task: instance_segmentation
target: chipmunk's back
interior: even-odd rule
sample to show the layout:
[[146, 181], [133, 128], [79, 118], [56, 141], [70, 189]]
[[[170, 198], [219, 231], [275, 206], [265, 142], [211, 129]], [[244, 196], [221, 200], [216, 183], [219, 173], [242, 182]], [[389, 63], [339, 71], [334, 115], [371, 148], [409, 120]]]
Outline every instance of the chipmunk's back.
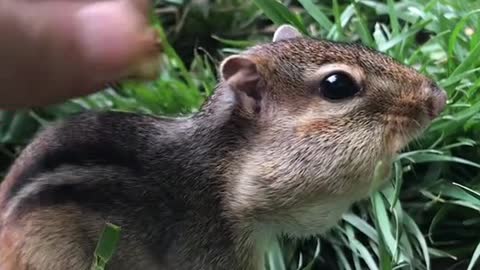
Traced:
[[[121, 246], [117, 260], [123, 267], [114, 269], [157, 269], [159, 262], [151, 257], [143, 245], [148, 242], [148, 228], [142, 228], [142, 223], [147, 223], [154, 219], [170, 219], [169, 207], [156, 203], [172, 196], [175, 191], [170, 188], [168, 183], [170, 179], [155, 171], [174, 166], [169, 158], [174, 156], [178, 141], [175, 135], [181, 121], [160, 119], [142, 115], [113, 112], [85, 113], [61, 122], [42, 131], [30, 145], [24, 150], [11, 169], [1, 186], [0, 195], [1, 206], [0, 229], [0, 270], [32, 269], [56, 269], [58, 262], [58, 269], [89, 269], [93, 252], [105, 222], [112, 222], [124, 228], [123, 241], [131, 242], [129, 246]], [[164, 238], [164, 243], [150, 243], [164, 249], [171, 244], [169, 238]], [[26, 257], [38, 263], [34, 266], [22, 261]], [[126, 211], [131, 211], [129, 220], [122, 218]], [[128, 259], [121, 259], [124, 252], [129, 252]], [[182, 204], [175, 204], [177, 210], [182, 211]], [[65, 239], [65, 243], [59, 244], [58, 239]], [[174, 231], [170, 230], [171, 236], [175, 235]]]
[[37, 270], [89, 269], [96, 241], [105, 220], [122, 227], [120, 245], [109, 266], [116, 270], [132, 269], [221, 270], [262, 270], [264, 254], [268, 245], [282, 235], [301, 237], [320, 234], [331, 228], [349, 206], [380, 187], [372, 179], [379, 163], [383, 164], [378, 171], [386, 181], [394, 156], [426, 128], [445, 106], [446, 93], [429, 78], [381, 53], [360, 46], [304, 38], [291, 26], [284, 26], [275, 31], [274, 42], [254, 47], [241, 54], [228, 57], [220, 65], [221, 80], [214, 94], [197, 115], [187, 119], [166, 121], [151, 117], [114, 113], [83, 115], [46, 131], [31, 144], [18, 160], [1, 186], [2, 223], [0, 241], [1, 270], [25, 269], [31, 267]]

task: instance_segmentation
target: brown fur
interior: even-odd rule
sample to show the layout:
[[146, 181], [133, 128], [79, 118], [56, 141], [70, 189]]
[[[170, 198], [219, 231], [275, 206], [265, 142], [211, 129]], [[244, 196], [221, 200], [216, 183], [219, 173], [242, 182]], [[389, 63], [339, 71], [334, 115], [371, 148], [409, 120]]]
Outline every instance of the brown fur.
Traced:
[[298, 131], [300, 136], [307, 136], [328, 131], [328, 130], [335, 129], [335, 124], [327, 120], [321, 119], [323, 120], [315, 120], [304, 124], [298, 127], [297, 131]]
[[[94, 246], [104, 223], [108, 221], [122, 227], [122, 237], [116, 254], [109, 266], [113, 269], [169, 269], [234, 270], [261, 269], [264, 253], [268, 245], [280, 235], [302, 237], [320, 234], [329, 229], [354, 202], [363, 198], [378, 187], [371, 182], [378, 161], [383, 161], [382, 175], [388, 178], [392, 157], [428, 125], [444, 99], [444, 93], [436, 88], [430, 79], [384, 55], [358, 45], [334, 43], [303, 38], [290, 39], [295, 30], [276, 34], [277, 42], [256, 46], [239, 55], [226, 59], [220, 69], [222, 79], [215, 93], [196, 116], [184, 119], [164, 119], [124, 113], [92, 113], [78, 116], [51, 127], [39, 135], [16, 162], [0, 188], [0, 206], [2, 210], [0, 248], [4, 257], [0, 264], [6, 270], [31, 267], [35, 270], [86, 269], [91, 262]], [[324, 99], [319, 93], [320, 81], [334, 69], [349, 73], [362, 88], [354, 97], [334, 102]]]
[[97, 222], [92, 222], [88, 220], [92, 217], [87, 215], [82, 217], [77, 209], [67, 206], [48, 208], [39, 210], [26, 214], [13, 224], [7, 224], [3, 230], [0, 247], [5, 248], [1, 253], [7, 257], [1, 261], [12, 263], [10, 266], [6, 266], [6, 270], [24, 269], [89, 269], [93, 260], [93, 242], [84, 241], [94, 235], [96, 238], [99, 234], [98, 230], [89, 234], [81, 228], [82, 224], [100, 224]]

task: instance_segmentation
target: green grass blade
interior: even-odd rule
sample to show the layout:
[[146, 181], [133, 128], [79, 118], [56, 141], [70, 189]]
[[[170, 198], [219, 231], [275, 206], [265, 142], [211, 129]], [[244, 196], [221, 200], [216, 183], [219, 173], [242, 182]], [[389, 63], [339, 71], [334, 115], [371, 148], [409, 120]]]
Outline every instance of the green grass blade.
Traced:
[[361, 242], [354, 239], [352, 244], [359, 253], [366, 264], [370, 270], [378, 270], [377, 264], [376, 264], [375, 260], [372, 255], [368, 250]]
[[411, 156], [409, 158], [412, 162], [417, 163], [438, 162], [451, 162], [458, 163], [471, 166], [473, 167], [480, 168], [480, 164], [461, 158], [451, 156], [435, 154], [425, 153], [418, 153], [417, 155]]
[[2, 127], [4, 131], [2, 135], [0, 143], [11, 144], [22, 144], [28, 141], [29, 138], [33, 135], [40, 125], [36, 120], [32, 119], [27, 110], [19, 111], [12, 115], [7, 115], [5, 125]]
[[354, 229], [351, 226], [347, 225], [345, 227], [345, 233], [347, 237], [347, 239], [345, 243], [352, 251], [351, 255], [353, 260], [354, 269], [358, 270], [362, 270], [362, 268], [359, 253], [354, 244], [355, 241], [357, 241], [355, 238], [355, 233]]
[[458, 39], [460, 34], [465, 28], [465, 23], [466, 25], [468, 19], [473, 15], [480, 12], [480, 10], [474, 10], [465, 15], [456, 25], [451, 33], [448, 44], [448, 60], [449, 58], [448, 65], [449, 71], [453, 69], [453, 61], [451, 60], [455, 59], [455, 47], [457, 44]]
[[222, 38], [216, 35], [212, 35], [212, 38], [217, 40], [221, 42], [226, 45], [239, 48], [243, 48], [242, 49], [256, 45], [256, 43], [252, 41], [244, 40], [234, 40]]
[[403, 179], [402, 166], [400, 162], [394, 162], [394, 176], [395, 184], [394, 188], [395, 188], [394, 192], [394, 196], [391, 208], [393, 209], [397, 203], [399, 199], [400, 194], [403, 181]]
[[480, 241], [479, 243], [475, 249], [472, 256], [469, 264], [467, 270], [473, 270], [477, 262], [479, 257], [480, 257]]
[[369, 31], [367, 23], [362, 13], [361, 13], [359, 5], [355, 2], [353, 4], [355, 15], [356, 13], [356, 20], [357, 18], [356, 24], [357, 30], [363, 43], [368, 46], [373, 47], [375, 46], [375, 44], [372, 36]]
[[400, 26], [397, 15], [397, 11], [395, 9], [395, 5], [393, 0], [387, 0], [388, 8], [388, 12], [393, 36], [394, 35], [398, 35], [400, 31]]
[[428, 230], [428, 234], [430, 242], [435, 243], [434, 238], [433, 240], [432, 236], [437, 225], [438, 224], [445, 218], [450, 210], [453, 206], [451, 205], [444, 205], [437, 211], [435, 215], [432, 219], [429, 226]]
[[[336, 27], [332, 27], [327, 36], [327, 38], [336, 40], [340, 38], [342, 41], [345, 37], [345, 33], [344, 29], [350, 21], [351, 21], [355, 14], [355, 9], [353, 4], [350, 4], [345, 8], [341, 14], [337, 15], [335, 15], [339, 18], [335, 17], [335, 21]], [[337, 7], [339, 11], [335, 11], [339, 13], [340, 11], [339, 7]], [[334, 3], [338, 0], [333, 0], [335, 1]]]
[[96, 247], [94, 255], [94, 262], [92, 266], [92, 270], [101, 270], [105, 269], [106, 265], [113, 255], [120, 237], [120, 227], [109, 223], [107, 223], [104, 228]]
[[290, 24], [296, 27], [297, 29], [305, 34], [307, 34], [306, 28], [301, 20], [295, 15], [290, 12], [287, 7], [275, 0], [254, 0], [255, 4], [264, 12], [267, 17], [271, 19], [274, 23], [278, 25], [285, 24]]
[[426, 241], [420, 230], [415, 222], [409, 215], [405, 214], [404, 217], [404, 225], [405, 223], [407, 229], [415, 236], [415, 238], [420, 245], [424, 258], [424, 260], [426, 264], [427, 270], [430, 270], [430, 258]]
[[377, 228], [377, 232], [380, 237], [380, 244], [386, 246], [391, 256], [395, 253], [395, 248], [397, 244], [392, 234], [392, 230], [391, 223], [388, 217], [387, 210], [384, 200], [382, 197], [381, 193], [378, 192], [372, 195], [371, 200], [374, 215], [376, 222]]
[[270, 270], [286, 270], [286, 268], [281, 248], [278, 241], [273, 241], [273, 242], [267, 253], [267, 260], [269, 267], [270, 265]]
[[475, 197], [480, 200], [480, 194], [479, 192], [472, 189], [461, 184], [454, 182], [452, 184], [462, 189], [474, 197]]
[[342, 249], [341, 250], [338, 246], [334, 245], [333, 248], [337, 256], [338, 260], [339, 267], [341, 267], [345, 270], [352, 270], [352, 268], [349, 261], [348, 261], [347, 257]]
[[298, 0], [300, 3], [305, 9], [308, 14], [314, 18], [317, 23], [324, 29], [326, 30], [330, 30], [333, 26], [333, 24], [327, 16], [323, 13], [321, 9], [317, 6], [310, 0]]
[[395, 37], [382, 44], [378, 48], [379, 51], [385, 52], [390, 49], [402, 42], [404, 41], [411, 36], [412, 36], [422, 29], [428, 24], [432, 21], [426, 20], [414, 25], [409, 29], [405, 32], [400, 33], [402, 34], [395, 35]]
[[480, 57], [480, 43], [478, 43], [469, 53], [467, 57], [464, 59], [462, 61], [457, 67], [451, 74], [452, 77], [465, 72], [474, 65], [478, 66], [480, 63], [479, 61]]
[[362, 232], [367, 236], [373, 241], [377, 243], [378, 243], [378, 235], [374, 228], [364, 220], [357, 216], [351, 213], [348, 213], [343, 215], [343, 219], [357, 229]]
[[332, 30], [336, 30], [336, 32], [338, 35], [338, 39], [343, 40], [343, 39], [345, 35], [343, 29], [341, 17], [340, 6], [339, 8], [338, 0], [332, 0], [332, 4], [335, 26]]

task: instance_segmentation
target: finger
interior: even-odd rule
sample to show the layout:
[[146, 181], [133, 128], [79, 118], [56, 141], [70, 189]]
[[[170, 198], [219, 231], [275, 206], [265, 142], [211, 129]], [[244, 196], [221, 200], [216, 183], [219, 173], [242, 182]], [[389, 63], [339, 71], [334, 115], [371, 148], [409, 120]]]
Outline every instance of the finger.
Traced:
[[[117, 1], [84, 2], [78, 1], [46, 1], [14, 6], [8, 11], [3, 8], [2, 13], [17, 14], [16, 26], [7, 31], [11, 37], [0, 44], [0, 52], [3, 63], [0, 67], [0, 78], [4, 84], [3, 91], [8, 91], [9, 97], [0, 101], [0, 106], [8, 106], [42, 105], [90, 93], [100, 89], [104, 83], [132, 75], [141, 76], [147, 66], [158, 70], [158, 65], [151, 64], [152, 59], [159, 56], [158, 39], [148, 26], [145, 17], [127, 2]], [[8, 28], [8, 24], [2, 24], [3, 28]]]
[[152, 1], [150, 0], [122, 0], [129, 3], [138, 10], [141, 14], [146, 16], [151, 8], [152, 6]]
[[82, 43], [82, 48], [85, 53], [85, 58], [98, 68], [98, 74], [106, 78], [114, 79], [115, 76], [127, 76], [129, 72], [135, 69], [136, 65], [150, 57], [154, 57], [160, 53], [157, 33], [150, 28], [145, 17], [131, 7], [131, 2], [122, 1], [124, 2], [112, 1], [114, 2], [100, 2], [95, 4], [89, 5], [78, 12], [77, 16], [79, 28], [79, 39]]

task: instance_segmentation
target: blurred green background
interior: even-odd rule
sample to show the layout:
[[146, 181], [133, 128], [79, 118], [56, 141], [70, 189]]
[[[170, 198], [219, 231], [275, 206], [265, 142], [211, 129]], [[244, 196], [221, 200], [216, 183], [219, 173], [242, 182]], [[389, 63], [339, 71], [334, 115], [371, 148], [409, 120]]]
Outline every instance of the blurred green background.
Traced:
[[216, 79], [216, 67], [222, 58], [259, 42], [269, 41], [277, 25], [285, 23], [292, 24], [310, 36], [341, 41], [359, 42], [384, 52], [434, 78], [449, 92], [448, 108], [420, 139], [416, 141], [396, 159], [391, 184], [386, 189], [355, 205], [335, 228], [324, 236], [303, 241], [283, 240], [268, 252], [266, 268], [274, 270], [297, 269], [480, 269], [480, 263], [476, 264], [480, 251], [480, 75], [480, 1], [430, 0], [411, 1], [339, 0], [316, 1], [312, 0], [285, 1], [267, 0], [166, 0], [156, 2], [153, 19], [166, 45], [164, 68], [156, 81], [147, 83], [126, 82], [113, 85], [99, 93], [50, 107], [13, 112], [0, 112], [0, 171], [4, 172], [16, 156], [38, 129], [52, 121], [87, 110], [113, 110], [132, 111], [160, 115], [187, 115], [193, 113], [214, 90]]

